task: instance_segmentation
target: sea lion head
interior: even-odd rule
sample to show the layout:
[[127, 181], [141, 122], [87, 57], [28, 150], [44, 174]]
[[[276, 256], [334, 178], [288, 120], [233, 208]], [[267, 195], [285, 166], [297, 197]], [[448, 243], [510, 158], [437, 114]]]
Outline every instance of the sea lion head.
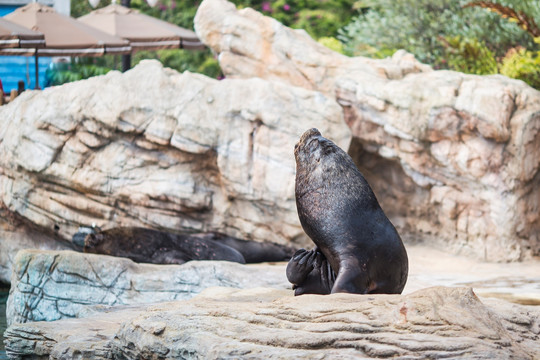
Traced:
[[316, 165], [321, 162], [321, 160], [331, 155], [343, 151], [331, 141], [323, 137], [320, 132], [315, 127], [304, 132], [297, 144], [296, 143], [294, 152], [298, 169], [308, 164]]
[[295, 147], [296, 171], [296, 180], [295, 189], [297, 198], [302, 197], [306, 194], [315, 192], [320, 195], [324, 190], [327, 198], [344, 199], [344, 198], [366, 196], [370, 198], [373, 196], [371, 189], [354, 163], [351, 157], [342, 149], [332, 141], [323, 137], [317, 129], [313, 128], [303, 133]]
[[333, 142], [323, 137], [316, 127], [306, 131], [295, 146], [294, 152], [296, 161], [297, 181], [299, 177], [309, 181], [324, 180], [328, 176], [335, 176], [329, 174], [339, 174], [349, 168], [356, 168], [349, 156]]
[[101, 229], [93, 224], [92, 226], [80, 226], [78, 229], [77, 233], [74, 234], [72, 238], [72, 243], [78, 247], [80, 248], [84, 248], [86, 243], [86, 238], [91, 234], [95, 234], [101, 232]]

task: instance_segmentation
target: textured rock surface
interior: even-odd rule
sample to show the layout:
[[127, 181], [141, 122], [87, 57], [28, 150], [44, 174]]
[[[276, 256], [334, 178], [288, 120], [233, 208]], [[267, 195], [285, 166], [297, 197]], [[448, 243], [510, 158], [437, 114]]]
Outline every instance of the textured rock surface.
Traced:
[[540, 252], [540, 93], [522, 82], [499, 76], [476, 76], [447, 71], [436, 71], [419, 63], [409, 54], [399, 51], [392, 58], [381, 60], [348, 57], [335, 53], [312, 40], [304, 32], [287, 28], [276, 21], [250, 9], [235, 10], [234, 5], [224, 0], [204, 0], [194, 21], [199, 38], [218, 53], [221, 67], [228, 77], [245, 78], [256, 76], [321, 91], [336, 98], [343, 107], [346, 120], [354, 136], [350, 151], [378, 195], [382, 206], [400, 230], [410, 238], [427, 240], [451, 251], [497, 261], [518, 260]]
[[[247, 265], [225, 262], [204, 261], [192, 262], [181, 265], [161, 265], [137, 264], [127, 259], [99, 255], [83, 254], [70, 251], [46, 251], [28, 250], [20, 252], [16, 258], [7, 313], [9, 323], [50, 320], [87, 316], [94, 311], [112, 306], [137, 304], [189, 298], [212, 286], [223, 286], [239, 288], [248, 288], [261, 286], [282, 289], [291, 289], [284, 272], [286, 263]], [[407, 250], [410, 262], [409, 276], [404, 292], [406, 294], [432, 286], [471, 286], [477, 295], [502, 298], [525, 305], [540, 305], [540, 263], [533, 261], [501, 265], [490, 263], [480, 263], [421, 246], [409, 246]]]
[[187, 72], [181, 74], [162, 67], [157, 61], [146, 61], [126, 73], [112, 72], [107, 75], [44, 90], [27, 92], [0, 109], [0, 201], [11, 212], [59, 239], [69, 240], [80, 224], [89, 225], [93, 223], [105, 229], [120, 226], [140, 226], [178, 231], [220, 231], [239, 238], [286, 243], [290, 241], [306, 242], [297, 217], [294, 196], [294, 145], [301, 133], [314, 126], [346, 148], [350, 140], [350, 131], [344, 122], [340, 105], [320, 93], [259, 79], [219, 81]]
[[57, 322], [18, 324], [11, 326], [6, 333], [6, 347], [8, 354], [14, 358], [35, 354], [56, 359], [83, 355], [92, 358], [142, 359], [189, 358], [321, 358], [393, 357], [398, 358], [466, 358], [489, 359], [498, 358], [531, 359], [539, 354], [540, 313], [537, 307], [526, 307], [493, 300], [486, 307], [469, 288], [451, 288], [437, 287], [422, 290], [406, 296], [391, 295], [362, 296], [346, 294], [338, 294], [326, 296], [308, 295], [293, 297], [291, 291], [261, 288], [239, 291], [234, 289], [212, 288], [190, 300], [119, 310], [82, 319], [61, 320]]
[[7, 317], [8, 323], [36, 321], [51, 321], [66, 318], [85, 316], [93, 311], [89, 306], [111, 306], [140, 304], [191, 298], [206, 288], [216, 286], [240, 288], [269, 287], [284, 289], [290, 288], [282, 266], [277, 267], [265, 264], [242, 265], [237, 263], [222, 261], [193, 261], [180, 265], [167, 265], [137, 264], [126, 258], [117, 258], [103, 255], [85, 254], [69, 251], [51, 251], [23, 250], [17, 254], [14, 264], [10, 294], [7, 305]]

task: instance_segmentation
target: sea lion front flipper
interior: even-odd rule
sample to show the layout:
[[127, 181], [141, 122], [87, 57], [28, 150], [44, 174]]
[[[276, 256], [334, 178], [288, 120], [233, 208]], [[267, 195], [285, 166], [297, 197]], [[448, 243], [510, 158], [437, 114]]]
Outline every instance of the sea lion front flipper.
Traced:
[[308, 275], [313, 269], [316, 252], [315, 250], [308, 251], [304, 249], [299, 249], [293, 256], [289, 262], [287, 266], [286, 273], [288, 279], [292, 284], [297, 286], [303, 283]]
[[330, 294], [335, 281], [335, 274], [326, 258], [322, 252], [316, 248], [309, 251], [302, 249], [295, 254], [287, 266], [287, 276], [290, 282], [293, 283], [293, 288], [296, 296], [304, 294]]

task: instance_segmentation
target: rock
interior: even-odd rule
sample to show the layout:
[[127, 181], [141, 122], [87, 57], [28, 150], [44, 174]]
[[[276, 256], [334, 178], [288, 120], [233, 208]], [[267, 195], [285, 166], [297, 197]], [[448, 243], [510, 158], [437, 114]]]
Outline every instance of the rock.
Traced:
[[[217, 286], [239, 288], [263, 287], [281, 289], [291, 289], [291, 284], [287, 281], [285, 273], [286, 262], [270, 264], [244, 265], [222, 261], [194, 261], [181, 265], [164, 265], [136, 264], [128, 259], [92, 254], [83, 254], [71, 251], [50, 251], [24, 250], [19, 253], [15, 259], [10, 295], [7, 306], [7, 320], [9, 324], [33, 321], [45, 321], [88, 316], [94, 312], [114, 306], [131, 306], [140, 304], [191, 298], [209, 287]], [[526, 305], [540, 305], [540, 263], [532, 261], [508, 264], [503, 267], [493, 263], [482, 263], [422, 246], [408, 246], [407, 250], [410, 264], [409, 275], [404, 294], [435, 286], [472, 287], [479, 296], [500, 298]]]
[[250, 8], [236, 10], [234, 4], [225, 0], [204, 0], [199, 7], [193, 23], [199, 38], [218, 55], [219, 64], [226, 77], [237, 78], [260, 77], [319, 91], [333, 98], [335, 90], [335, 77], [340, 76], [386, 76], [392, 78], [401, 78], [410, 72], [431, 71], [430, 67], [415, 60], [413, 56], [402, 51], [398, 52], [393, 59], [375, 60], [361, 57], [352, 59], [346, 56], [336, 53], [315, 41], [303, 30], [290, 29], [271, 17], [265, 16]]
[[249, 9], [236, 10], [233, 4], [224, 0], [203, 0], [195, 18], [195, 28], [200, 39], [216, 52], [225, 76], [233, 78], [250, 78], [255, 76], [320, 91], [335, 98], [342, 107], [353, 137], [350, 153], [374, 189], [383, 208], [406, 239], [424, 241], [449, 251], [491, 261], [516, 261], [540, 254], [540, 92], [519, 81], [500, 76], [477, 76], [448, 71], [435, 71], [415, 60], [413, 56], [399, 50], [391, 58], [380, 60], [358, 57], [350, 58], [334, 52], [315, 42], [302, 31], [289, 29], [273, 19]]
[[28, 225], [13, 213], [4, 208], [0, 204], [0, 284], [3, 283], [9, 284], [11, 276], [14, 260], [18, 251], [24, 249], [31, 248], [46, 250], [64, 250], [71, 249], [70, 244], [58, 240]]
[[164, 69], [158, 61], [145, 61], [124, 74], [117, 72], [39, 91], [28, 91], [0, 109], [0, 126], [0, 201], [9, 211], [53, 238], [68, 242], [80, 225], [96, 225], [104, 229], [123, 226], [138, 226], [164, 230], [193, 232], [216, 231], [243, 239], [287, 244], [291, 241], [305, 245], [309, 243], [301, 228], [296, 212], [294, 193], [294, 145], [301, 133], [314, 125], [342, 146], [347, 147], [350, 140], [350, 131], [344, 123], [341, 109], [336, 102], [320, 93], [260, 79], [218, 81], [201, 75]]
[[209, 289], [193, 299], [125, 309], [94, 315], [85, 319], [71, 319], [48, 323], [13, 324], [6, 332], [6, 352], [12, 359], [20, 359], [33, 354], [54, 359], [80, 357], [97, 359], [235, 358], [265, 359], [270, 358], [368, 358], [390, 357], [403, 359], [418, 358], [464, 358], [489, 359], [498, 358], [531, 359], [539, 354], [540, 313], [537, 307], [520, 306], [493, 299], [485, 306], [469, 288], [455, 288], [435, 287], [404, 296], [398, 295], [363, 296], [348, 294], [293, 296], [291, 291], [262, 288], [243, 290], [216, 288]]
[[214, 286], [222, 286], [238, 288], [267, 287], [282, 289], [289, 289], [290, 285], [286, 278], [283, 265], [254, 264], [246, 265], [223, 261], [191, 261], [181, 265], [168, 265], [138, 264], [126, 258], [118, 258], [102, 255], [86, 254], [70, 251], [55, 251], [21, 250], [15, 258], [10, 292], [6, 312], [8, 324], [36, 321], [52, 321], [60, 319], [85, 316], [95, 309], [110, 306], [131, 305], [191, 298], [206, 288]]

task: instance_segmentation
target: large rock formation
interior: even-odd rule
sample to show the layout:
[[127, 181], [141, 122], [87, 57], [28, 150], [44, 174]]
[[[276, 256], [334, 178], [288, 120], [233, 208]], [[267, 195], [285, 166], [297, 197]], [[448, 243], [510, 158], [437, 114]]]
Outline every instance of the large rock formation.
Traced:
[[87, 318], [12, 325], [6, 332], [6, 351], [12, 359], [22, 359], [26, 357], [58, 359], [64, 358], [121, 359], [221, 358], [250, 359], [289, 358], [301, 359], [364, 358], [401, 358], [405, 359], [462, 358], [489, 359], [499, 358], [532, 359], [540, 354], [539, 330], [540, 313], [537, 307], [526, 307], [493, 300], [485, 306], [470, 289], [437, 287], [422, 290], [406, 296], [394, 295], [363, 296], [348, 294], [293, 296], [291, 291], [260, 288], [240, 291], [233, 289], [216, 288], [208, 289], [194, 299], [126, 309], [115, 309], [109, 313], [95, 314]]
[[175, 231], [218, 231], [242, 238], [283, 243], [308, 241], [299, 225], [294, 198], [294, 145], [303, 131], [314, 126], [346, 148], [351, 136], [338, 104], [320, 93], [259, 79], [217, 81], [204, 76], [165, 69], [157, 61], [146, 61], [126, 73], [112, 72], [107, 75], [40, 91], [28, 91], [0, 110], [0, 201], [10, 213], [52, 237], [69, 241], [80, 224], [95, 224], [105, 229], [118, 226], [140, 226]]
[[193, 261], [180, 265], [167, 265], [137, 264], [128, 259], [102, 255], [86, 254], [70, 251], [51, 251], [23, 250], [18, 253], [14, 263], [11, 288], [6, 311], [8, 324], [36, 321], [47, 321], [84, 316], [92, 312], [93, 307], [99, 308], [124, 305], [132, 305], [184, 299], [189, 299], [209, 287], [216, 286], [239, 288], [265, 287], [283, 289], [289, 289], [290, 285], [286, 278], [283, 265], [254, 264], [246, 265], [224, 261]]
[[334, 52], [315, 42], [303, 31], [289, 29], [273, 19], [249, 9], [236, 10], [233, 4], [224, 0], [204, 0], [195, 19], [195, 28], [200, 39], [217, 53], [222, 69], [228, 78], [249, 78], [255, 76], [320, 91], [337, 99], [344, 109], [345, 118], [354, 136], [350, 152], [374, 188], [384, 208], [402, 233], [413, 239], [423, 239], [454, 252], [489, 260], [519, 260], [540, 252], [540, 93], [522, 82], [499, 76], [476, 76], [447, 71], [436, 71], [416, 61], [410, 54], [400, 51], [390, 59], [374, 60], [360, 57], [350, 58]]

